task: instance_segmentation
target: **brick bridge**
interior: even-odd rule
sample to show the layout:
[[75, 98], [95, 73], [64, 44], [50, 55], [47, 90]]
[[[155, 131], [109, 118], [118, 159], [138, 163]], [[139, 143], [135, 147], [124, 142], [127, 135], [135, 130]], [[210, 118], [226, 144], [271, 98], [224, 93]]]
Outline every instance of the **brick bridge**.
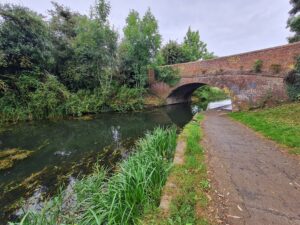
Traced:
[[[149, 71], [149, 83], [151, 92], [166, 101], [166, 104], [175, 104], [190, 101], [193, 91], [203, 85], [208, 85], [220, 88], [229, 94], [232, 100], [233, 106], [233, 110], [245, 110], [261, 106], [267, 104], [274, 104], [288, 100], [285, 85], [284, 79], [289, 71], [293, 70], [295, 63], [295, 58], [300, 55], [300, 42], [291, 44], [255, 51], [204, 61], [200, 61], [171, 65], [172, 68], [177, 68], [179, 72], [180, 80], [176, 86], [172, 87], [165, 83], [156, 81], [155, 76], [155, 72], [152, 70]], [[262, 60], [261, 72], [254, 72], [254, 65], [257, 60]]]

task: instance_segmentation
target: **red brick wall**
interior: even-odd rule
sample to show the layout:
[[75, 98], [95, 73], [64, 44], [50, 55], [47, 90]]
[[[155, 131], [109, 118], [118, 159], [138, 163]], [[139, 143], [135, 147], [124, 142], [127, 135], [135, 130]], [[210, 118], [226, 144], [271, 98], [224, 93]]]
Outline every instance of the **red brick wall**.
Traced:
[[[268, 74], [270, 75], [284, 77], [288, 71], [292, 69], [295, 63], [295, 57], [300, 56], [300, 42], [292, 44], [277, 47], [239, 54], [230, 56], [222, 57], [216, 59], [204, 61], [199, 61], [179, 64], [171, 65], [174, 67], [179, 68], [181, 77], [187, 77], [200, 75], [202, 74], [211, 75], [223, 73], [240, 74], [244, 72], [248, 74], [253, 70], [253, 67], [256, 60], [262, 60], [263, 62], [262, 70], [263, 74]], [[280, 72], [276, 73], [270, 68], [274, 65], [280, 65]]]
[[[189, 97], [184, 94], [187, 89], [183, 88], [190, 88], [194, 84], [206, 84], [218, 87], [228, 91], [233, 102], [233, 106], [235, 110], [241, 110], [258, 107], [267, 104], [276, 104], [287, 100], [284, 78], [290, 70], [292, 70], [296, 61], [295, 60], [300, 54], [300, 42], [297, 43], [256, 51], [209, 60], [178, 64], [172, 66], [178, 68], [181, 80], [174, 88], [164, 83], [155, 81], [155, 76], [154, 71], [149, 70], [149, 78], [150, 90], [155, 94], [166, 100], [166, 104], [172, 104], [187, 101]], [[256, 60], [262, 60], [263, 64], [261, 73], [256, 73], [253, 69]], [[276, 72], [271, 68], [275, 65], [280, 65], [280, 71]], [[178, 95], [174, 96], [175, 90]]]

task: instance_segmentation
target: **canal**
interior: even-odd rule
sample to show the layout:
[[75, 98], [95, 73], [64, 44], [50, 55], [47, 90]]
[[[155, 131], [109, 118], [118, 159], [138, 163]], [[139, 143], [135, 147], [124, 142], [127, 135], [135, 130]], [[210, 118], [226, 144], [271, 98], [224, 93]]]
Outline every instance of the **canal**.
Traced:
[[[97, 115], [87, 116], [80, 118], [73, 118], [65, 120], [49, 121], [37, 121], [20, 123], [11, 126], [0, 134], [0, 162], [2, 165], [0, 172], [0, 224], [4, 224], [9, 220], [14, 220], [22, 211], [19, 206], [22, 205], [26, 210], [31, 209], [38, 209], [42, 207], [44, 201], [58, 192], [59, 188], [67, 185], [77, 179], [92, 172], [95, 164], [99, 164], [109, 170], [113, 170], [116, 163], [127, 157], [133, 149], [135, 141], [147, 132], [152, 130], [158, 126], [164, 127], [171, 126], [176, 126], [179, 130], [192, 119], [193, 115], [200, 110], [196, 105], [182, 104], [178, 104], [154, 109], [141, 112], [119, 113], [104, 113]], [[25, 152], [29, 152], [28, 157], [21, 157], [22, 160], [18, 160], [18, 154], [22, 155]], [[3, 164], [7, 166], [3, 168]]]

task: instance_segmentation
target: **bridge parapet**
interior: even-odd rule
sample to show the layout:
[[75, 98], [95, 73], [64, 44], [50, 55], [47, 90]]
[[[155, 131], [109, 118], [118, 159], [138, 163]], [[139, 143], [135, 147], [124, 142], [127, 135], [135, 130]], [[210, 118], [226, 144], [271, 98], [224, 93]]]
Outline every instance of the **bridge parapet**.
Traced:
[[276, 76], [281, 77], [285, 77], [288, 72], [293, 69], [295, 63], [295, 59], [300, 53], [300, 41], [295, 43], [281, 46], [260, 50], [239, 54], [229, 56], [221, 57], [215, 59], [203, 61], [199, 61], [177, 64], [171, 66], [179, 69], [179, 73], [181, 77], [189, 77], [204, 74], [208, 75], [225, 74], [231, 73], [232, 74], [247, 74], [251, 73], [256, 74], [253, 70], [254, 65], [257, 60], [262, 60], [262, 69], [261, 73], [265, 75]]
[[[193, 91], [202, 85], [206, 84], [211, 86], [215, 86], [225, 90], [229, 93], [233, 101], [233, 106], [235, 110], [241, 110], [258, 107], [269, 102], [274, 103], [282, 102], [287, 100], [286, 89], [284, 79], [289, 71], [293, 69], [295, 65], [296, 59], [300, 54], [300, 42], [296, 43], [244, 53], [240, 54], [222, 57], [210, 60], [185, 63], [170, 65], [174, 68], [178, 68], [181, 80], [174, 88], [164, 83], [156, 81], [154, 71], [149, 70], [149, 82], [151, 92], [166, 100], [166, 104], [172, 104], [189, 101]], [[259, 60], [262, 62], [261, 71], [254, 71], [255, 62]]]

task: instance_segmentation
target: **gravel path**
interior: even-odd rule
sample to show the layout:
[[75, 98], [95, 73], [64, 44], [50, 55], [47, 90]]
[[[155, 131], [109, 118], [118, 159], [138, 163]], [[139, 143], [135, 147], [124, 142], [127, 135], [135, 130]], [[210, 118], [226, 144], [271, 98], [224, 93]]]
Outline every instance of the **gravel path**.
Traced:
[[217, 112], [208, 112], [203, 123], [204, 133], [204, 139], [203, 144], [208, 156], [209, 172], [212, 181], [212, 185], [216, 192], [219, 200], [217, 206], [220, 217], [220, 223], [233, 225], [237, 224], [258, 225], [300, 225], [300, 162], [299, 157], [292, 156], [287, 153], [276, 144], [271, 141], [267, 140], [245, 126], [233, 121], [224, 114]]

